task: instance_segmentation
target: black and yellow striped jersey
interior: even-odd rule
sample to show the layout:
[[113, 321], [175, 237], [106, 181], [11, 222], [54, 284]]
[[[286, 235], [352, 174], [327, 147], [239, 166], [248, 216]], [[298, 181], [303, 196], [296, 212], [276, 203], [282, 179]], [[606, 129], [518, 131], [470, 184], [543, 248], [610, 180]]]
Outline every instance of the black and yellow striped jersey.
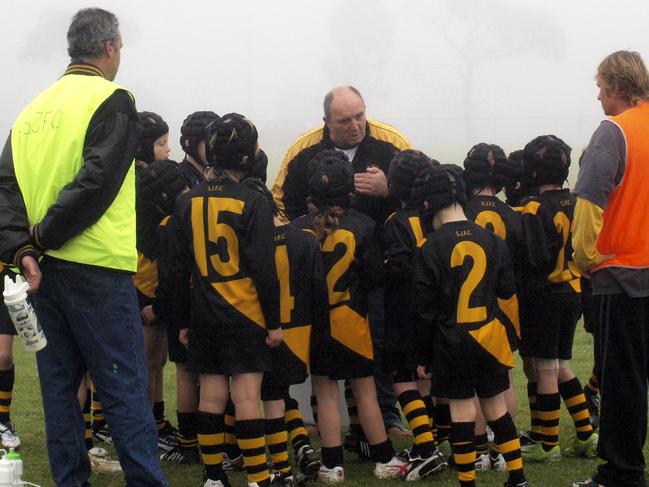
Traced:
[[515, 362], [512, 350], [520, 333], [518, 317], [518, 307], [512, 263], [505, 242], [491, 232], [470, 221], [458, 221], [444, 224], [441, 228], [427, 235], [427, 239], [416, 257], [413, 270], [416, 301], [421, 326], [420, 339], [427, 341], [427, 352], [435, 370], [451, 371], [450, 375], [459, 376], [465, 372], [473, 376], [478, 370], [488, 373], [513, 367]]
[[385, 222], [384, 238], [385, 298], [385, 342], [386, 354], [383, 361], [389, 369], [399, 366], [404, 366], [408, 368], [415, 368], [418, 364], [415, 352], [418, 346], [415, 305], [417, 299], [413, 289], [412, 280], [412, 265], [415, 254], [425, 241], [424, 234], [418, 212], [413, 209], [400, 209], [392, 214]]
[[322, 331], [328, 324], [327, 288], [319, 243], [315, 237], [289, 224], [275, 227], [275, 262], [278, 275], [280, 294], [280, 322], [285, 335], [282, 344], [271, 351], [273, 369], [270, 374], [274, 383], [297, 384], [304, 382], [309, 372], [311, 335], [313, 327]]
[[[373, 236], [375, 224], [370, 218], [351, 208], [339, 220], [337, 229], [323, 240], [320, 245], [327, 285], [327, 296], [330, 331], [326, 334], [355, 354], [371, 361], [374, 357], [367, 312], [367, 292], [381, 283], [381, 259]], [[295, 226], [314, 234], [314, 214], [307, 214], [294, 221]]]
[[239, 343], [252, 335], [258, 337], [268, 329], [280, 327], [279, 304], [279, 285], [275, 266], [274, 225], [270, 206], [264, 196], [230, 179], [224, 178], [213, 182], [201, 184], [179, 198], [175, 211], [164, 232], [165, 257], [159, 257], [159, 278], [167, 296], [174, 296], [169, 320], [177, 328], [190, 327], [190, 350], [194, 341], [204, 340], [206, 344], [226, 346], [233, 341]]
[[580, 292], [580, 273], [572, 259], [572, 238], [573, 216], [576, 200], [567, 188], [546, 191], [526, 202], [521, 215], [524, 240], [524, 249], [522, 263], [525, 278], [523, 284], [524, 293], [531, 293], [540, 291], [550, 293], [561, 293]]

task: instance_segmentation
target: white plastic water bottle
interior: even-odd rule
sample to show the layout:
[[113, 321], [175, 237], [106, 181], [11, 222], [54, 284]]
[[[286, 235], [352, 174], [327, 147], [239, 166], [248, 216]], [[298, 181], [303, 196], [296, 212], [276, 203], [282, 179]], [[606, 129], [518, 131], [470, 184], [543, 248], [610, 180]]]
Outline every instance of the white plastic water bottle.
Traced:
[[20, 453], [15, 452], [12, 447], [8, 453], [4, 450], [0, 450], [5, 453], [0, 460], [0, 487], [11, 487], [25, 485], [22, 479], [23, 471], [23, 464]]
[[3, 297], [11, 318], [24, 346], [27, 351], [37, 352], [45, 347], [47, 343], [45, 336], [38, 322], [36, 314], [31, 304], [27, 298], [27, 291], [30, 285], [18, 274], [15, 283], [9, 276], [5, 276]]

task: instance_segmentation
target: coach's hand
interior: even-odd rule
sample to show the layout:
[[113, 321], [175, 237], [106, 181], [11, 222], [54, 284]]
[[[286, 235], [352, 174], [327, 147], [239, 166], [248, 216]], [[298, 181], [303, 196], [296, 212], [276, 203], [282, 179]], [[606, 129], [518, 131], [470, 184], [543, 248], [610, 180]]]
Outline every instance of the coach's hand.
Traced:
[[283, 330], [280, 328], [272, 330], [268, 330], [268, 335], [266, 338], [266, 343], [269, 347], [273, 348], [279, 346], [283, 339]]
[[188, 343], [189, 337], [188, 328], [183, 328], [179, 330], [179, 340], [182, 345], [186, 348], [188, 348]]
[[41, 283], [42, 275], [38, 262], [34, 257], [30, 256], [24, 256], [21, 261], [21, 270], [23, 275], [25, 279], [29, 285], [28, 293], [32, 294], [36, 293]]
[[365, 173], [358, 173], [354, 175], [355, 190], [356, 192], [370, 196], [386, 198], [388, 195], [388, 189], [387, 178], [384, 172], [376, 166], [370, 166]]

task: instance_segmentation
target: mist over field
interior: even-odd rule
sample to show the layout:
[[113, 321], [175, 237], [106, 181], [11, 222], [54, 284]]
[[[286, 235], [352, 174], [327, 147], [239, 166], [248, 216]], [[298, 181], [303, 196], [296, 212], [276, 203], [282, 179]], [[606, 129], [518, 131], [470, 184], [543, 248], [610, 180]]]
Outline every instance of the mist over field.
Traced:
[[71, 17], [80, 7], [97, 6], [113, 11], [120, 19], [124, 45], [121, 68], [116, 81], [134, 93], [139, 110], [156, 111], [171, 125], [172, 157], [180, 161], [179, 130], [185, 115], [196, 110], [213, 110], [220, 114], [237, 111], [257, 122], [261, 144], [270, 158], [269, 179], [272, 183], [286, 148], [298, 135], [321, 122], [323, 95], [336, 84], [354, 84], [365, 96], [368, 117], [382, 120], [400, 129], [415, 146], [442, 162], [461, 164], [468, 149], [476, 142], [498, 143], [508, 152], [520, 148], [538, 134], [555, 133], [573, 147], [572, 183], [576, 176], [576, 160], [602, 117], [593, 75], [601, 58], [618, 49], [638, 50], [649, 61], [649, 37], [645, 31], [649, 16], [649, 2], [642, 0], [593, 1], [579, 0], [287, 0], [234, 2], [185, 0], [134, 1], [25, 1], [1, 0], [0, 24], [3, 47], [0, 83], [0, 135], [4, 140], [21, 108], [62, 73], [68, 62], [65, 34]]

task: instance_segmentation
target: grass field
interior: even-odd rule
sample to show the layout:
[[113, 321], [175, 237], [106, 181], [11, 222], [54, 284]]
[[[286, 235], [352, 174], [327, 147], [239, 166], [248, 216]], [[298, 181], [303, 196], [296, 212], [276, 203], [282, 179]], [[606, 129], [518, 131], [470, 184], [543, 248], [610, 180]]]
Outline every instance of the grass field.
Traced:
[[[17, 340], [15, 344], [16, 381], [12, 413], [12, 418], [23, 441], [22, 451], [25, 468], [25, 480], [44, 486], [54, 485], [50, 478], [45, 443], [43, 418], [34, 355], [25, 351]], [[571, 486], [571, 481], [589, 476], [597, 464], [596, 460], [565, 458], [560, 462], [543, 465], [526, 464], [526, 471], [531, 487], [552, 487]], [[346, 485], [350, 487], [380, 485], [386, 487], [404, 484], [398, 481], [378, 481], [371, 475], [371, 464], [359, 462], [352, 456], [346, 456], [345, 461]], [[592, 365], [592, 340], [579, 325], [574, 347], [573, 368], [583, 383], [588, 379]], [[166, 465], [162, 465], [168, 477], [170, 486], [177, 487], [191, 486], [196, 487], [202, 485], [202, 470], [200, 466]], [[515, 380], [519, 403], [518, 426], [523, 429], [529, 425], [525, 381], [520, 362], [515, 371]], [[175, 421], [174, 367], [171, 363], [166, 368], [167, 414]], [[457, 485], [455, 472], [451, 470], [431, 479], [426, 479], [420, 483], [433, 486], [448, 487]], [[104, 474], [91, 478], [93, 486], [114, 487], [125, 485], [121, 475]], [[499, 472], [479, 472], [478, 486], [501, 486], [506, 474]], [[563, 445], [574, 433], [572, 422], [562, 405], [561, 440]], [[233, 486], [246, 486], [245, 477], [241, 472], [230, 476]], [[401, 441], [395, 441], [395, 447], [402, 448], [407, 444]]]

